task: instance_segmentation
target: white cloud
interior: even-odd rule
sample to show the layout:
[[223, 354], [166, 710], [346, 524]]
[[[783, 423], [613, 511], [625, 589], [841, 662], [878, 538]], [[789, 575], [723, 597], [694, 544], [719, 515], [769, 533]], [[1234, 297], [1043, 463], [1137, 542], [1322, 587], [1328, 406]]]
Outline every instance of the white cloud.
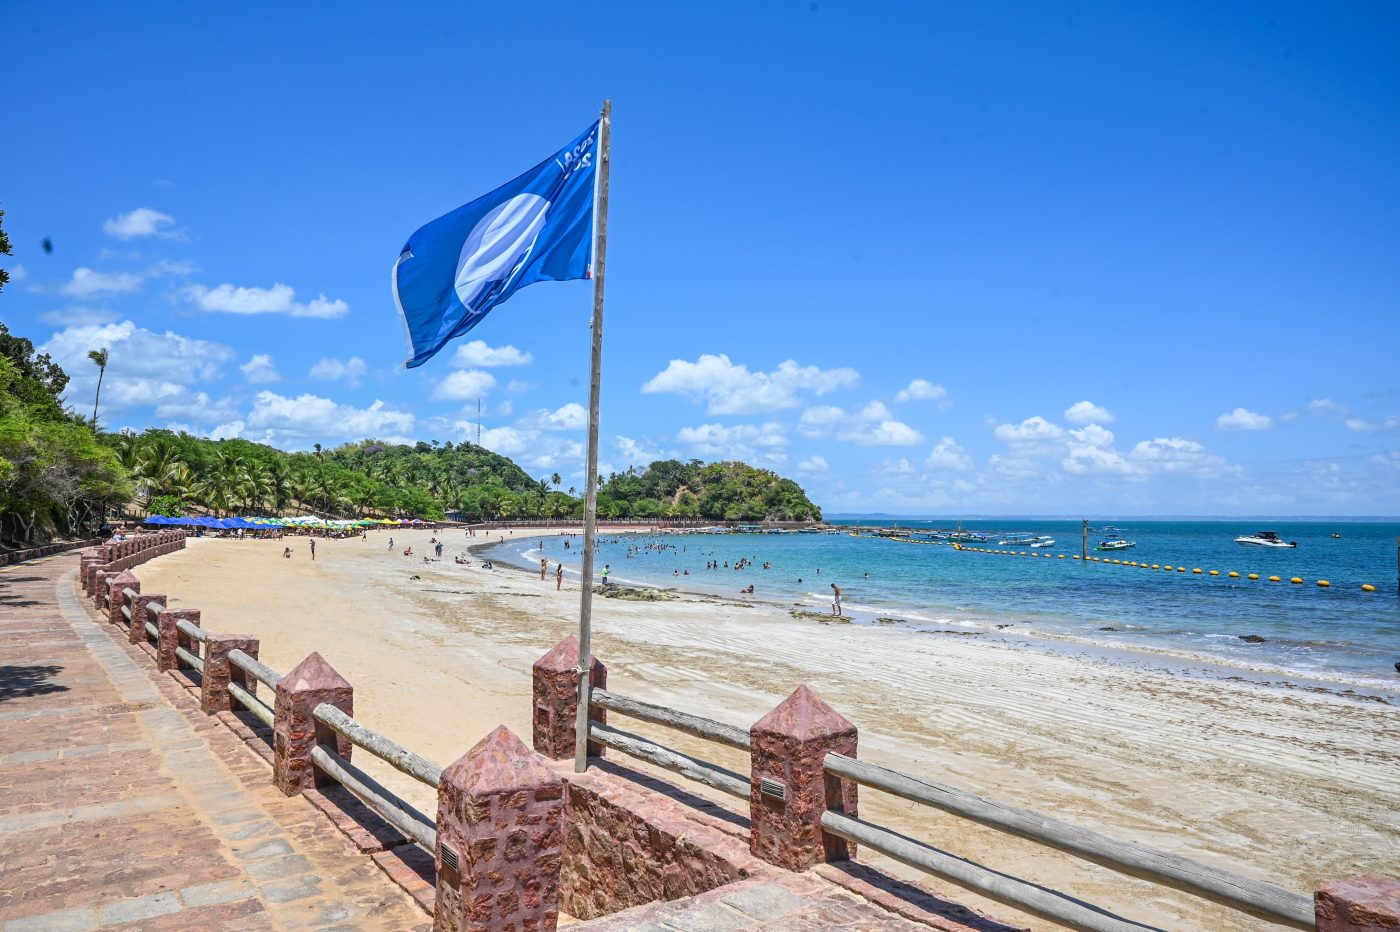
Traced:
[[1216, 429], [1247, 431], [1272, 429], [1273, 421], [1269, 416], [1250, 411], [1242, 407], [1237, 407], [1231, 411], [1221, 415], [1216, 420]]
[[855, 370], [847, 368], [823, 370], [815, 366], [800, 366], [793, 360], [784, 361], [772, 372], [751, 372], [745, 365], [733, 363], [727, 355], [703, 354], [694, 362], [676, 359], [641, 387], [644, 393], [676, 393], [707, 403], [707, 413], [711, 415], [764, 413], [799, 406], [797, 392], [810, 391], [818, 396], [857, 384], [860, 377]]
[[973, 463], [967, 451], [950, 436], [942, 436], [933, 448], [925, 461], [925, 465], [933, 470], [963, 472], [972, 471]]
[[125, 214], [121, 214], [104, 222], [103, 229], [107, 234], [123, 241], [149, 236], [161, 236], [170, 237], [176, 234], [172, 231], [164, 229], [174, 223], [174, 218], [168, 214], [146, 207], [141, 207]]
[[1131, 462], [1113, 448], [1114, 434], [1100, 425], [1091, 423], [1080, 429], [1070, 430], [1067, 455], [1060, 463], [1067, 473], [1078, 475], [1089, 474], [1111, 474], [1127, 476], [1137, 476], [1143, 474], [1143, 469]]
[[24, 280], [28, 275], [26, 268], [21, 264], [17, 264], [8, 270], [11, 282], [17, 283]]
[[458, 346], [452, 358], [453, 365], [469, 368], [479, 368], [524, 365], [532, 362], [533, 358], [530, 353], [522, 351], [511, 345], [491, 347], [483, 341], [478, 339]]
[[522, 419], [521, 425], [529, 428], [552, 431], [571, 430], [582, 430], [588, 426], [587, 413], [583, 407], [576, 403], [568, 403], [553, 411], [540, 410]]
[[97, 381], [97, 368], [86, 358], [89, 350], [105, 347], [110, 350], [110, 361], [103, 381], [102, 410], [113, 412], [133, 407], [162, 404], [186, 397], [189, 385], [206, 384], [220, 376], [221, 367], [234, 359], [234, 350], [222, 344], [186, 337], [169, 331], [159, 333], [144, 329], [127, 320], [119, 323], [73, 325], [53, 334], [40, 350], [51, 355], [71, 377], [64, 398], [71, 403], [90, 403]]
[[1353, 431], [1364, 432], [1387, 431], [1400, 428], [1400, 416], [1391, 416], [1387, 417], [1380, 421], [1374, 421], [1358, 418], [1347, 418], [1344, 423], [1347, 428]]
[[265, 383], [278, 381], [282, 378], [277, 371], [270, 355], [266, 354], [255, 354], [246, 363], [238, 367], [250, 383]]
[[664, 454], [659, 450], [643, 442], [624, 436], [617, 436], [614, 441], [618, 455], [625, 466], [633, 466], [644, 467], [655, 461], [664, 458]]
[[512, 394], [521, 394], [531, 390], [535, 387], [531, 382], [520, 380], [512, 380], [507, 383], [506, 390]]
[[74, 271], [70, 280], [59, 288], [62, 293], [73, 297], [88, 297], [100, 294], [127, 293], [135, 291], [142, 285], [143, 275], [127, 272], [105, 273], [85, 267], [78, 267]]
[[1345, 416], [1347, 413], [1347, 408], [1327, 398], [1311, 400], [1306, 406], [1306, 410], [1310, 413], [1322, 414], [1325, 413], [1336, 413]]
[[352, 356], [347, 361], [329, 357], [321, 359], [311, 367], [308, 374], [310, 378], [331, 381], [344, 380], [352, 387], [358, 385], [360, 378], [366, 373], [366, 365], [363, 359], [357, 356]]
[[[232, 399], [226, 397], [215, 400], [205, 391], [190, 392], [187, 388], [180, 396], [167, 399], [155, 409], [154, 418], [165, 420], [183, 419], [198, 424], [204, 424], [235, 420], [238, 416], [238, 410]], [[189, 428], [179, 425], [192, 432]]]
[[812, 455], [801, 460], [797, 465], [797, 472], [808, 475], [821, 475], [829, 472], [829, 465], [826, 459], [819, 455]]
[[[481, 443], [483, 447], [514, 459], [528, 470], [543, 471], [572, 471], [581, 467], [584, 454], [583, 445], [579, 442], [543, 434], [536, 430], [514, 426], [502, 426], [483, 429]], [[475, 424], [460, 420], [457, 424], [463, 436], [475, 440]]]
[[240, 431], [241, 435], [276, 445], [303, 447], [314, 442], [326, 444], [338, 441], [373, 437], [388, 441], [407, 442], [416, 421], [411, 413], [389, 409], [379, 399], [364, 409], [337, 403], [330, 399], [306, 393], [293, 398], [265, 390], [258, 393]]
[[489, 373], [478, 370], [461, 370], [453, 372], [437, 383], [432, 393], [432, 398], [440, 400], [464, 401], [478, 398], [489, 392], [496, 384], [496, 379]]
[[1205, 477], [1217, 476], [1235, 470], [1222, 457], [1212, 454], [1200, 443], [1186, 439], [1173, 437], [1142, 441], [1136, 444], [1130, 453], [1131, 459], [1155, 472], [1168, 473], [1183, 473]]
[[327, 319], [343, 317], [350, 310], [346, 301], [328, 299], [323, 292], [310, 302], [296, 302], [294, 289], [284, 284], [276, 283], [269, 288], [241, 287], [223, 283], [211, 289], [202, 285], [191, 285], [183, 290], [183, 296], [203, 311], [251, 315], [270, 313], [283, 313], [291, 316]]
[[786, 461], [785, 447], [790, 443], [782, 426], [776, 422], [769, 422], [759, 425], [748, 424], [726, 425], [714, 423], [682, 428], [675, 439], [687, 446], [696, 455], [713, 459], [736, 460], [767, 465], [775, 465]]
[[1083, 425], [1093, 423], [1112, 423], [1116, 418], [1106, 409], [1087, 400], [1083, 400], [1072, 405], [1064, 411], [1064, 417], [1072, 423]]
[[894, 398], [899, 402], [907, 402], [913, 400], [931, 400], [940, 402], [940, 407], [946, 407], [947, 391], [943, 386], [935, 384], [923, 379], [913, 379], [906, 388], [900, 390]]
[[878, 401], [872, 401], [861, 408], [848, 411], [834, 406], [815, 406], [804, 411], [798, 421], [798, 431], [807, 437], [816, 438], [834, 434], [839, 440], [863, 446], [906, 446], [923, 442], [923, 436], [919, 431], [895, 419], [886, 405]]
[[1027, 418], [1019, 424], [998, 424], [992, 433], [999, 439], [1010, 444], [1033, 445], [1042, 445], [1048, 442], [1061, 440], [1065, 433], [1064, 429], [1037, 415]]

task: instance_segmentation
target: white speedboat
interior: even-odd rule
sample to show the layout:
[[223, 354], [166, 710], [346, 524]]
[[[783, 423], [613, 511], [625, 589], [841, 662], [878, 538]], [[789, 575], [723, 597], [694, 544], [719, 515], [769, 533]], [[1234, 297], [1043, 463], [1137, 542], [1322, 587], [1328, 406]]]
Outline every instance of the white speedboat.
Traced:
[[1055, 545], [1055, 539], [1048, 537], [1036, 537], [1029, 541], [1029, 546], [1033, 548], [1047, 548]]
[[1276, 532], [1267, 530], [1257, 532], [1252, 535], [1247, 535], [1235, 538], [1234, 542], [1242, 545], [1275, 548], [1297, 548], [1297, 541], [1284, 541], [1279, 538]]
[[1094, 548], [1099, 551], [1113, 551], [1129, 549], [1135, 547], [1136, 543], [1116, 536], [1104, 539]]
[[1025, 533], [1009, 533], [1004, 535], [998, 543], [998, 546], [1007, 547], [1025, 546], [1030, 544], [1039, 539], [1036, 535]]

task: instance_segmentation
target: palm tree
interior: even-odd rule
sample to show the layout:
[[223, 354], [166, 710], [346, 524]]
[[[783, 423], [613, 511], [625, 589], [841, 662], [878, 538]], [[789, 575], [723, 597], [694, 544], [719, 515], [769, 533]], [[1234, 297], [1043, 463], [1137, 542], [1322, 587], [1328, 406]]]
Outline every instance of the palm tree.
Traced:
[[96, 390], [92, 423], [94, 434], [98, 429], [98, 407], [102, 382], [109, 359], [109, 348], [104, 348], [90, 350], [87, 355], [90, 360], [99, 367], [99, 379]]
[[550, 481], [555, 487], [557, 491], [562, 482], [562, 477], [558, 472], [554, 472], [550, 477]]

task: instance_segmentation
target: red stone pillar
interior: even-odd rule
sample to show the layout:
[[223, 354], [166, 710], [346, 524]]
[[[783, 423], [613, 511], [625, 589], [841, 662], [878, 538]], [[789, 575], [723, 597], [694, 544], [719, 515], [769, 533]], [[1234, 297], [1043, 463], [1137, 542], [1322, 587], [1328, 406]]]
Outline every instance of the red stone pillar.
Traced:
[[204, 668], [201, 681], [201, 709], [207, 714], [233, 710], [234, 706], [229, 694], [229, 682], [235, 683], [251, 694], [256, 694], [257, 680], [229, 661], [229, 651], [240, 649], [254, 659], [258, 658], [260, 643], [258, 639], [244, 635], [207, 634], [204, 644]]
[[145, 628], [145, 624], [152, 619], [148, 610], [148, 606], [153, 603], [165, 606], [169, 603], [165, 594], [154, 593], [150, 594], [141, 593], [132, 601], [132, 622], [128, 630], [129, 643], [136, 644], [141, 643], [147, 639], [148, 633]]
[[333, 745], [341, 757], [350, 758], [351, 746], [349, 741], [316, 721], [311, 712], [322, 703], [328, 703], [349, 715], [353, 715], [353, 688], [317, 652], [313, 652], [281, 679], [276, 689], [274, 728], [274, 782], [284, 794], [290, 796], [331, 781], [315, 768], [311, 760], [311, 750], [318, 741]]
[[846, 860], [854, 856], [854, 848], [842, 839], [823, 833], [819, 822], [827, 809], [853, 816], [857, 813], [857, 785], [823, 773], [824, 755], [833, 751], [854, 757], [857, 749], [857, 728], [818, 697], [805, 684], [751, 727], [751, 851], [757, 857], [790, 870], [803, 871], [817, 863]]
[[1400, 929], [1400, 881], [1372, 872], [1354, 879], [1329, 883], [1317, 890], [1314, 895], [1316, 931], [1321, 932], [1395, 932]]
[[121, 609], [127, 602], [125, 590], [130, 589], [139, 595], [140, 589], [140, 581], [131, 571], [123, 571], [108, 582], [110, 597], [107, 612], [107, 619], [109, 623], [117, 625], [125, 625], [126, 621]]
[[531, 751], [508, 729], [501, 725], [443, 771], [439, 792], [437, 826], [435, 932], [494, 932], [498, 930], [554, 930], [557, 926], [563, 849], [564, 783], [542, 756]]
[[105, 607], [107, 591], [107, 577], [109, 573], [116, 575], [116, 570], [108, 570], [109, 564], [101, 564], [94, 572], [94, 583], [91, 595], [95, 606], [100, 613], [105, 613]]
[[[533, 744], [536, 751], [551, 759], [562, 760], [574, 758], [576, 745], [576, 714], [578, 699], [579, 642], [576, 635], [570, 634], [533, 665]], [[607, 668], [594, 657], [590, 657], [590, 681], [592, 688], [606, 688]], [[606, 711], [600, 708], [590, 708], [590, 719], [601, 724], [606, 722]], [[587, 751], [589, 756], [604, 756], [604, 746], [589, 741]]]
[[193, 653], [197, 647], [191, 638], [178, 630], [177, 621], [186, 620], [198, 627], [200, 623], [200, 611], [196, 609], [172, 609], [168, 607], [156, 615], [157, 639], [157, 669], [162, 672], [174, 670], [188, 666], [184, 661], [179, 659], [176, 650], [177, 645]]
[[91, 594], [92, 574], [98, 564], [99, 557], [95, 550], [89, 549], [80, 556], [80, 564], [79, 573], [81, 588], [85, 594]]

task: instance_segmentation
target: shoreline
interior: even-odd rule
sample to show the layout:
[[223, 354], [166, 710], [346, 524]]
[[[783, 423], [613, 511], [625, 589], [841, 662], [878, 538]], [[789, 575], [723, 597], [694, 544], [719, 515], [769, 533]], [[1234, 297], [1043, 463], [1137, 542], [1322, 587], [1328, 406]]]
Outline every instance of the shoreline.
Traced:
[[[1014, 648], [1013, 639], [1031, 639], [1019, 646], [1060, 655], [1101, 660], [1132, 669], [1151, 664], [1165, 664], [1173, 675], [1196, 676], [1226, 680], [1241, 679], [1284, 690], [1326, 691], [1343, 698], [1357, 698], [1400, 707], [1400, 684], [1349, 676], [1307, 673], [1269, 662], [1250, 663], [1180, 648], [1146, 644], [1132, 646], [1095, 639], [1090, 635], [1045, 631], [1009, 612], [998, 619], [938, 622], [902, 620], [885, 626], [911, 634], [979, 637]], [[613, 580], [635, 587], [650, 588], [682, 597], [725, 604], [772, 610], [787, 615], [801, 605], [764, 598], [737, 599], [721, 594], [676, 586], [665, 586], [615, 575]], [[879, 624], [873, 612], [862, 611], [844, 616], [849, 621], [804, 619], [821, 624]], [[474, 544], [467, 549], [478, 559], [491, 549], [509, 546], [513, 539], [507, 535], [506, 540]], [[515, 561], [493, 557], [493, 564], [533, 578], [537, 571]], [[526, 541], [559, 533], [557, 529], [516, 528], [523, 532], [513, 541]], [[905, 626], [911, 625], [948, 624], [966, 629], [956, 631], [919, 629]], [[653, 530], [639, 527], [616, 532], [620, 534], [653, 534]], [[566, 566], [566, 580], [577, 582], [578, 572]], [[1295, 682], [1274, 682], [1272, 678], [1284, 678]]]
[[[772, 611], [686, 596], [665, 603], [594, 600], [594, 651], [609, 670], [610, 690], [743, 727], [763, 716], [802, 682], [860, 728], [860, 757], [1109, 834], [1231, 868], [1304, 892], [1337, 877], [1400, 868], [1394, 812], [1400, 805], [1400, 750], [1393, 743], [1395, 708], [1340, 694], [1267, 688], [1251, 681], [1191, 677], [977, 637], [911, 637], [881, 625], [823, 626]], [[387, 535], [319, 542], [314, 563], [302, 541], [191, 541], [189, 548], [140, 568], [143, 590], [168, 593], [170, 605], [201, 609], [203, 627], [261, 638], [261, 660], [282, 672], [317, 650], [354, 686], [357, 718], [439, 765], [449, 764], [498, 723], [530, 735], [531, 664], [577, 627], [579, 585], [567, 579], [562, 592], [527, 571], [490, 572], [449, 562], [425, 564], [383, 550]], [[1164, 928], [1254, 929], [1257, 923], [1208, 902], [1106, 871], [969, 822], [922, 811], [884, 793], [861, 793], [861, 814], [906, 835]], [[744, 774], [749, 766], [747, 754], [628, 719], [627, 730]], [[427, 812], [436, 799], [410, 778], [367, 759], [370, 775]], [[879, 867], [999, 916], [1007, 909], [871, 855]], [[725, 806], [726, 798], [671, 775], [666, 778]], [[418, 550], [431, 532], [399, 532], [393, 536]]]

